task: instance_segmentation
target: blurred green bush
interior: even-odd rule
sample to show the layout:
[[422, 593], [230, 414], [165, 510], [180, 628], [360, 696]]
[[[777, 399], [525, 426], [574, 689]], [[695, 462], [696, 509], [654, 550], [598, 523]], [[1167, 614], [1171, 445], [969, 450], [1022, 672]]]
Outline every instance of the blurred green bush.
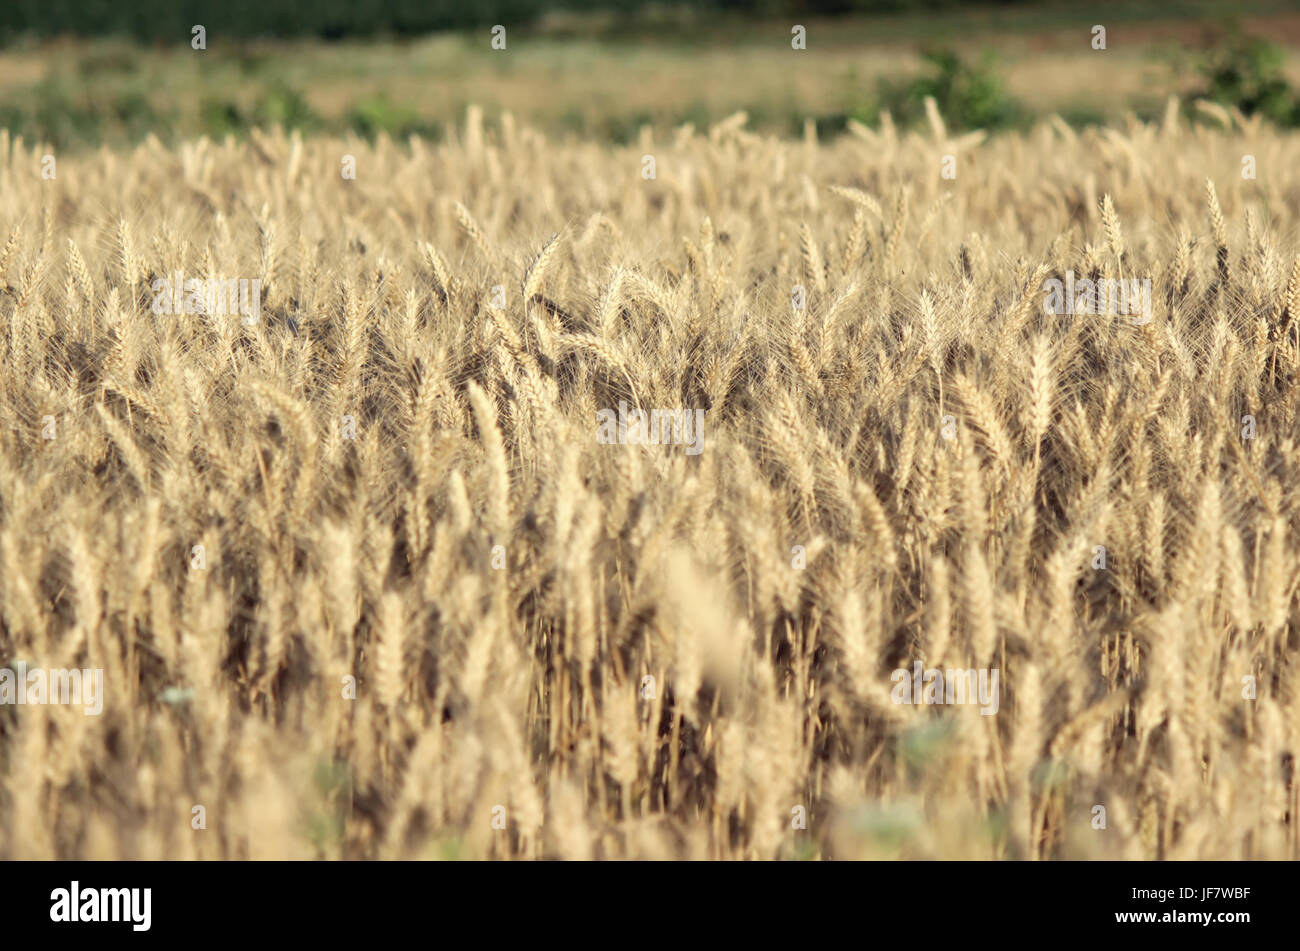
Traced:
[[931, 71], [927, 74], [907, 81], [881, 81], [878, 93], [877, 109], [888, 109], [896, 122], [907, 127], [924, 121], [924, 100], [933, 97], [947, 126], [954, 130], [1005, 128], [1020, 122], [1026, 117], [1023, 108], [1006, 93], [995, 71], [991, 53], [976, 61], [963, 60], [954, 50], [936, 49], [922, 54]]
[[1198, 92], [1197, 97], [1210, 99], [1225, 105], [1235, 106], [1248, 116], [1257, 114], [1282, 127], [1300, 126], [1300, 97], [1287, 80], [1283, 71], [1284, 57], [1280, 49], [1262, 38], [1246, 36], [1235, 31], [1204, 58], [1200, 71], [1204, 85]]

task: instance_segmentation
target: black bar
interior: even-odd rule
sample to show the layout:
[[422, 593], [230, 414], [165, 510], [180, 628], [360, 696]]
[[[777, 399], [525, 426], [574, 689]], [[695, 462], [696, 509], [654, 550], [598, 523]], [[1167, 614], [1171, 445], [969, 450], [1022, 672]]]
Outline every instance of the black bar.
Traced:
[[[257, 935], [291, 935], [297, 940], [371, 940], [404, 932], [450, 941], [465, 930], [494, 941], [515, 930], [531, 940], [623, 941], [633, 936], [697, 935], [713, 926], [721, 935], [754, 933], [771, 939], [780, 930], [809, 940], [831, 928], [870, 940], [952, 939], [1065, 938], [1135, 935], [1181, 941], [1194, 934], [1228, 941], [1289, 926], [1294, 867], [1284, 863], [998, 863], [988, 862], [726, 863], [534, 863], [346, 862], [163, 863], [49, 862], [3, 864], [7, 938], [112, 935], [124, 938], [246, 940]], [[73, 880], [88, 914], [88, 889], [150, 889], [148, 931], [131, 922], [51, 921], [60, 888], [70, 893]], [[122, 918], [143, 920], [140, 905], [126, 906], [118, 892]], [[1150, 921], [1119, 919], [1133, 914], [1155, 916]], [[1246, 920], [1221, 920], [1220, 915], [1244, 916]]]

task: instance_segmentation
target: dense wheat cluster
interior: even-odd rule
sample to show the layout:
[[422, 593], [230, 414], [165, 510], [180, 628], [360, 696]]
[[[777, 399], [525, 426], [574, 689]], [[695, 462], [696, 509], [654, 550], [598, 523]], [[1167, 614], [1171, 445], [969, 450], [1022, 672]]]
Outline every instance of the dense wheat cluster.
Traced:
[[[598, 857], [1296, 857], [1296, 587], [1300, 533], [1296, 326], [1300, 141], [1223, 115], [1224, 129], [1164, 123], [1078, 133], [1057, 120], [1020, 137], [950, 136], [935, 110], [924, 134], [860, 128], [832, 143], [758, 138], [736, 117], [707, 130], [645, 131], [635, 148], [557, 141], [475, 111], [446, 143], [255, 137], [59, 156], [54, 180], [41, 177], [43, 148], [0, 141], [0, 664], [105, 670], [103, 715], [65, 704], [0, 707], [0, 855], [61, 858]], [[1065, 276], [1151, 279], [1153, 318], [1045, 314], [1043, 285]], [[915, 665], [1000, 671], [999, 708], [893, 703], [891, 672]], [[597, 412], [627, 407], [704, 409], [702, 448], [598, 443]], [[260, 279], [261, 317], [154, 313], [155, 279]]]

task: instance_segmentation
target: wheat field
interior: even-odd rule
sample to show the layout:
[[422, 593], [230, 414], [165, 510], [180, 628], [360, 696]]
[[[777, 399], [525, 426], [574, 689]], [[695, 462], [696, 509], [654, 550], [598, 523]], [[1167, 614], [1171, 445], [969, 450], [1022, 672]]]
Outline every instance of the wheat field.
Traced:
[[[1295, 319], [1300, 308], [1300, 139], [1212, 108], [1194, 125], [1172, 104], [1163, 122], [1078, 131], [1055, 119], [1021, 135], [951, 135], [936, 110], [922, 131], [860, 127], [832, 142], [755, 136], [741, 114], [707, 129], [645, 129], [634, 147], [556, 139], [473, 108], [445, 142], [331, 139], [262, 131], [248, 139], [63, 154], [44, 178], [44, 147], [0, 136], [0, 664], [104, 670], [103, 713], [57, 703], [0, 706], [0, 856], [7, 858], [690, 858], [1297, 858], [1295, 750], [1300, 723], [1294, 594], [1300, 562]], [[1065, 276], [1151, 281], [1153, 318], [1045, 313], [1043, 285]], [[924, 667], [998, 670], [998, 708], [894, 703], [891, 671]], [[260, 316], [158, 312], [156, 280], [174, 276], [260, 282]], [[597, 420], [618, 407], [703, 410], [697, 447], [602, 443]]]

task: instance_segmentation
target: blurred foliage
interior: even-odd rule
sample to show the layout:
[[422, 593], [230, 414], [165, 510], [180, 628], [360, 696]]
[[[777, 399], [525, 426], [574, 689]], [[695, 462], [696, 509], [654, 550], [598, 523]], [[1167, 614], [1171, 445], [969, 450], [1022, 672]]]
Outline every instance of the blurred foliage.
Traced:
[[7, 128], [17, 134], [29, 135], [56, 146], [85, 143], [97, 144], [114, 136], [137, 141], [170, 121], [170, 117], [156, 108], [143, 90], [131, 86], [109, 94], [93, 84], [71, 82], [62, 78], [49, 78], [35, 85], [22, 98], [0, 103], [0, 128]]
[[[401, 141], [414, 134], [433, 141], [443, 138], [445, 116], [432, 117], [416, 102], [382, 88], [356, 92], [324, 116], [312, 105], [302, 80], [290, 79], [302, 70], [271, 69], [275, 56], [264, 52], [228, 53], [224, 59], [248, 81], [236, 87], [213, 81], [198, 84], [186, 98], [170, 94], [173, 74], [184, 84], [184, 60], [136, 62], [112, 45], [92, 47], [83, 59], [70, 61], [47, 77], [0, 102], [0, 128], [60, 148], [139, 141], [151, 132], [165, 141], [205, 134], [216, 138], [245, 135], [250, 128], [274, 126], [332, 134], [354, 132], [372, 141], [381, 134]], [[811, 116], [795, 99], [757, 98], [737, 105], [748, 114], [749, 128], [798, 137], [810, 117], [823, 137], [843, 134], [850, 119], [877, 126], [881, 109], [889, 109], [899, 126], [925, 124], [924, 98], [933, 95], [948, 126], [954, 131], [976, 128], [996, 129], [1028, 122], [1029, 112], [1005, 94], [988, 56], [970, 64], [947, 50], [926, 54], [927, 71], [911, 79], [876, 83], [852, 69], [832, 112]], [[554, 116], [549, 129], [622, 144], [635, 143], [643, 126], [674, 127], [689, 123], [702, 130], [726, 116], [702, 98], [624, 110], [599, 102], [575, 104]], [[451, 114], [462, 114], [466, 103], [460, 103]]]
[[253, 124], [266, 126], [279, 124], [289, 128], [298, 128], [308, 131], [320, 126], [320, 120], [311, 109], [302, 94], [283, 82], [279, 82], [264, 91], [255, 106], [253, 114]]
[[[486, 107], [489, 117], [506, 108], [547, 130], [631, 145], [643, 126], [704, 128], [743, 108], [753, 131], [800, 137], [809, 118], [823, 138], [843, 134], [850, 119], [875, 128], [886, 109], [901, 128], [925, 127], [925, 99], [933, 97], [949, 130], [1023, 128], [1051, 110], [1077, 126], [1111, 121], [1122, 107], [1158, 122], [1171, 91], [1181, 95], [1193, 116], [1192, 100], [1202, 96], [1291, 128], [1300, 125], [1300, 94], [1285, 78], [1283, 52], [1264, 40], [1213, 27], [1206, 32], [1207, 49], [1166, 48], [1173, 82], [1151, 84], [1148, 94], [1103, 101], [1084, 87], [1069, 101], [1045, 102], [1026, 92], [1024, 102], [1008, 93], [999, 61], [986, 51], [991, 27], [975, 27], [959, 39], [933, 40], [934, 15], [917, 13], [905, 21], [916, 36], [932, 44], [916, 65], [882, 67], [870, 56], [843, 56], [861, 42], [881, 46], [880, 25], [900, 18], [862, 18], [833, 70], [823, 69], [818, 86], [799, 90], [766, 84], [761, 90], [736, 81], [740, 94], [719, 97], [684, 83], [661, 96], [625, 100], [613, 85], [582, 86], [571, 78], [599, 59], [591, 50], [612, 48], [659, 62], [666, 71], [695, 53], [698, 44], [723, 42], [720, 31], [697, 29], [684, 19], [670, 35], [649, 43], [619, 46], [624, 40], [542, 39], [520, 57], [482, 57], [483, 36], [465, 32], [418, 41], [378, 39], [349, 44], [292, 39], [228, 42], [219, 18], [240, 17], [253, 7], [240, 0], [199, 13], [189, 0], [168, 2], [172, 18], [133, 20], [152, 0], [127, 8], [94, 0], [50, 0], [39, 7], [25, 0], [0, 7], [0, 35], [23, 26], [97, 33], [97, 29], [158, 32], [151, 41], [114, 36], [80, 40], [21, 41], [7, 85], [0, 94], [0, 128], [61, 148], [138, 141], [152, 131], [165, 141], [198, 136], [242, 135], [255, 126], [280, 125], [308, 132], [439, 139], [472, 100]], [[257, 15], [237, 26], [241, 33], [272, 27], [340, 36], [353, 32], [403, 31], [430, 24], [401, 0], [376, 8], [366, 0], [336, 10], [331, 0], [287, 14], [279, 0], [262, 0]], [[787, 10], [792, 15], [901, 9], [914, 12], [923, 6], [914, 0], [776, 0], [745, 4], [728, 0], [706, 0], [688, 5], [655, 7], [660, 11], [711, 10], [737, 15]], [[568, 76], [566, 91], [551, 104], [521, 90], [518, 79]], [[454, 15], [515, 23], [508, 11], [529, 7], [518, 0], [493, 0]], [[578, 5], [632, 14], [649, 23], [652, 8], [627, 1], [578, 0]], [[190, 54], [188, 21], [206, 18], [209, 49], [201, 59]], [[481, 97], [464, 77], [474, 71], [497, 84]], [[603, 30], [609, 19], [578, 13], [576, 23]], [[418, 6], [422, 17], [453, 9], [434, 0]], [[419, 90], [445, 86], [445, 95], [425, 98]], [[1044, 11], [1046, 7], [1026, 0], [1021, 10]], [[376, 14], [361, 29], [360, 9]], [[1015, 80], [1016, 53], [1006, 53]], [[563, 22], [551, 18], [542, 33]]]
[[924, 100], [928, 97], [934, 98], [946, 125], [952, 130], [995, 129], [1017, 124], [1026, 117], [1023, 108], [1006, 93], [994, 70], [992, 55], [987, 53], [977, 62], [966, 62], [952, 50], [942, 49], [923, 53], [923, 59], [931, 68], [930, 73], [905, 81], [882, 80], [879, 87], [877, 109], [888, 109], [896, 122], [906, 126], [925, 122]]
[[1201, 75], [1205, 85], [1198, 93], [1199, 97], [1236, 107], [1249, 116], [1258, 114], [1279, 126], [1294, 127], [1300, 124], [1300, 97], [1287, 80], [1283, 71], [1284, 59], [1282, 50], [1262, 38], [1244, 35], [1234, 30], [1226, 39], [1208, 54], [1201, 67]]
[[385, 93], [362, 99], [354, 104], [344, 121], [349, 127], [372, 141], [378, 134], [383, 133], [395, 139], [405, 138], [411, 135], [417, 135], [435, 140], [441, 136], [441, 129], [437, 124], [423, 120], [413, 107], [391, 101]]
[[[557, 8], [578, 13], [599, 12], [627, 18], [672, 8], [688, 13], [725, 12], [750, 16], [815, 16], [933, 10], [969, 5], [968, 0], [691, 0], [649, 5], [641, 0], [566, 0], [558, 4], [541, 0], [333, 0], [225, 0], [217, 4], [201, 0], [5, 0], [0, 5], [0, 38], [23, 34], [39, 36], [74, 34], [85, 36], [127, 35], [151, 41], [188, 37], [193, 24], [203, 24], [212, 43], [214, 37], [312, 36], [330, 39], [381, 34], [408, 35], [489, 25], [527, 26]], [[1016, 4], [1023, 0], [1000, 0], [1003, 5]]]
[[[871, 127], [879, 126], [881, 112], [887, 110], [895, 124], [906, 128], [925, 124], [925, 98], [933, 97], [947, 128], [954, 132], [982, 129], [992, 130], [1027, 127], [1035, 117], [1032, 111], [1008, 94], [996, 72], [992, 54], [987, 52], [974, 61], [963, 60], [955, 51], [944, 48], [924, 52], [921, 57], [927, 68], [921, 75], [900, 79], [884, 79], [877, 82], [874, 94], [863, 92], [864, 81], [855, 70], [848, 75], [843, 100], [847, 105], [841, 110], [813, 117], [819, 136], [832, 136], [844, 132], [850, 119]], [[802, 116], [791, 116], [790, 134], [799, 134], [804, 120]]]
[[300, 819], [301, 832], [313, 845], [318, 859], [339, 858], [345, 838], [345, 819], [353, 794], [352, 771], [347, 761], [336, 759], [329, 761], [323, 760], [317, 763], [313, 771], [314, 803]]

